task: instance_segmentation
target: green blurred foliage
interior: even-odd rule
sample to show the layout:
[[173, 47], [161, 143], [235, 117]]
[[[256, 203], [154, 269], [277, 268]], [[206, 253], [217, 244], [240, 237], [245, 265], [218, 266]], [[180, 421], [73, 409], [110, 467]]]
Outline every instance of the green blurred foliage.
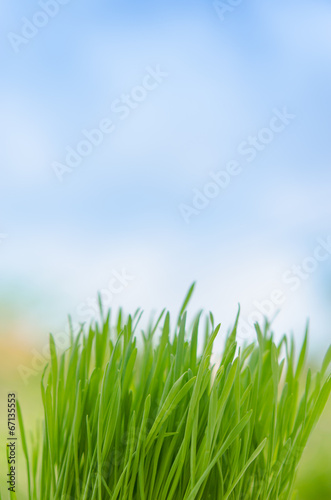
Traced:
[[299, 468], [296, 484], [297, 496], [297, 500], [331, 500], [331, 434], [330, 430], [331, 426], [331, 402], [330, 400], [320, 420], [308, 442], [307, 446], [304, 452]]

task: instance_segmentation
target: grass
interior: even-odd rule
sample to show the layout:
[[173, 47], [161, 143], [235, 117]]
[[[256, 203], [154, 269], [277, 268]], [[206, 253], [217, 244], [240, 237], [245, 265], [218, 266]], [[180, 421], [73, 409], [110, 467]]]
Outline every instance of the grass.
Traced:
[[316, 427], [312, 436], [305, 449], [300, 463], [295, 487], [298, 493], [297, 500], [331, 500], [331, 477], [330, 473], [331, 455], [331, 438], [330, 433], [331, 411], [331, 398], [330, 398], [321, 418]]
[[[256, 323], [257, 342], [238, 348], [236, 340], [237, 317], [233, 330], [227, 335], [221, 359], [215, 367], [210, 364], [214, 340], [219, 333], [220, 325], [215, 325], [211, 313], [203, 324], [201, 312], [189, 326], [185, 309], [195, 287], [191, 287], [176, 322], [171, 324], [170, 315], [164, 311], [156, 322], [138, 335], [140, 312], [126, 318], [121, 310], [114, 320], [110, 311], [105, 317], [101, 308], [101, 321], [71, 338], [71, 347], [60, 356], [50, 335], [51, 362], [42, 375], [41, 389], [44, 412], [43, 427], [30, 446], [25, 435], [21, 407], [17, 405], [23, 450], [26, 458], [29, 485], [27, 496], [28, 500], [247, 500], [292, 499], [294, 482], [299, 461], [310, 435], [322, 412], [331, 391], [331, 376], [327, 374], [331, 360], [331, 349], [326, 353], [320, 372], [313, 373], [305, 368], [307, 352], [307, 331], [299, 355], [295, 355], [294, 342], [285, 336], [276, 344], [267, 322], [262, 330]], [[198, 336], [203, 328], [204, 348], [198, 350]]]

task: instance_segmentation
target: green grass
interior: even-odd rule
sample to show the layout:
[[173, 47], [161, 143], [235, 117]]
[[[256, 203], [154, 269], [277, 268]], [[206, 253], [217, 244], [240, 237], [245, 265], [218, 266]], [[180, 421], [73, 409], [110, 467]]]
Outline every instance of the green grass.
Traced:
[[330, 399], [316, 428], [304, 451], [299, 468], [296, 483], [296, 488], [298, 492], [297, 500], [331, 500], [331, 476], [330, 472], [331, 456], [331, 438], [330, 433], [331, 411], [331, 399]]
[[[276, 344], [267, 322], [263, 329], [256, 325], [257, 342], [238, 348], [236, 340], [237, 319], [233, 329], [227, 336], [221, 358], [215, 367], [210, 365], [213, 344], [221, 326], [215, 326], [212, 313], [204, 321], [200, 313], [189, 326], [185, 310], [192, 292], [192, 286], [175, 323], [165, 311], [144, 332], [139, 332], [140, 311], [126, 318], [121, 311], [114, 319], [110, 311], [105, 318], [101, 310], [101, 323], [82, 330], [65, 353], [58, 355], [52, 335], [50, 339], [51, 360], [42, 377], [41, 390], [44, 409], [44, 423], [40, 433], [30, 445], [25, 436], [20, 407], [19, 416], [23, 450], [26, 457], [29, 483], [28, 500], [233, 500], [292, 499], [295, 476], [299, 461], [308, 439], [325, 406], [331, 390], [331, 377], [327, 373], [331, 358], [331, 350], [326, 354], [321, 370], [314, 374], [305, 368], [307, 349], [307, 331], [299, 356], [294, 355], [294, 342], [285, 336]], [[198, 337], [203, 329], [203, 349], [198, 348]]]

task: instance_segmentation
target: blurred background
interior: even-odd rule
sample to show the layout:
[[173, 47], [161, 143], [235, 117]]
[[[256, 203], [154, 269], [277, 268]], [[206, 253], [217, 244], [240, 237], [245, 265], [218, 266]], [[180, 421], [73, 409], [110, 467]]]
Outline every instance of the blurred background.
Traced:
[[[32, 427], [39, 412], [38, 379], [49, 332], [66, 337], [66, 314], [71, 313], [74, 324], [91, 319], [96, 314], [96, 296], [99, 291], [105, 305], [131, 312], [141, 306], [146, 312], [167, 307], [176, 313], [191, 282], [198, 283], [190, 308], [212, 310], [225, 332], [231, 324], [241, 303], [240, 338], [253, 337], [252, 324], [266, 315], [271, 319], [278, 336], [292, 332], [300, 343], [309, 317], [311, 360], [319, 361], [330, 342], [331, 300], [331, 171], [330, 166], [331, 4], [325, 0], [261, 2], [254, 0], [140, 2], [52, 0], [0, 0], [2, 78], [0, 82], [1, 191], [0, 204], [0, 291], [1, 401], [15, 389], [25, 401]], [[329, 410], [309, 446], [298, 478], [299, 499], [331, 499], [330, 444], [324, 439], [330, 420]]]

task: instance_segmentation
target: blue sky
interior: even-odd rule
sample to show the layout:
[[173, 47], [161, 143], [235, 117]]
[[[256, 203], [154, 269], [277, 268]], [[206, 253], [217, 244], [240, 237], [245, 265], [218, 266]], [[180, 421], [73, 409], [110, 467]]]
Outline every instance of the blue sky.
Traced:
[[[2, 2], [0, 8], [3, 42], [0, 46], [3, 74], [0, 84], [2, 155], [0, 232], [9, 235], [0, 245], [0, 296], [13, 302], [13, 316], [20, 323], [41, 324], [45, 331], [60, 328], [67, 314], [107, 284], [114, 270], [125, 268], [136, 277], [129, 286], [112, 300], [115, 307], [122, 303], [127, 310], [141, 305], [147, 310], [168, 305], [174, 310], [191, 282], [199, 280], [193, 306], [211, 308], [226, 327], [234, 318], [239, 301], [246, 315], [252, 310], [252, 302], [265, 300], [281, 281], [282, 273], [313, 253], [319, 238], [330, 235], [330, 129], [331, 37], [330, 33], [331, 7], [327, 1], [243, 2], [221, 21], [211, 2], [68, 2], [36, 35], [16, 53], [7, 38], [10, 32], [21, 34], [24, 16], [31, 21], [40, 9], [38, 2], [29, 1]], [[330, 339], [330, 261], [321, 262], [295, 294], [289, 294], [274, 324], [278, 330], [294, 328], [300, 337], [306, 318], [310, 316], [316, 345], [326, 345]], [[94, 129], [105, 118], [113, 118], [117, 128], [60, 184], [52, 168], [53, 161], [63, 162], [67, 146], [75, 147], [82, 138], [82, 129]], [[209, 179], [209, 172], [223, 169], [230, 160], [242, 161], [242, 172], [198, 215], [185, 224], [178, 207], [192, 202], [194, 188], [201, 190]], [[296, 119], [248, 164], [238, 153], [238, 145], [269, 125], [274, 109], [286, 106]], [[141, 83], [148, 68], [159, 65], [168, 75], [123, 122], [111, 112], [111, 103]]]

